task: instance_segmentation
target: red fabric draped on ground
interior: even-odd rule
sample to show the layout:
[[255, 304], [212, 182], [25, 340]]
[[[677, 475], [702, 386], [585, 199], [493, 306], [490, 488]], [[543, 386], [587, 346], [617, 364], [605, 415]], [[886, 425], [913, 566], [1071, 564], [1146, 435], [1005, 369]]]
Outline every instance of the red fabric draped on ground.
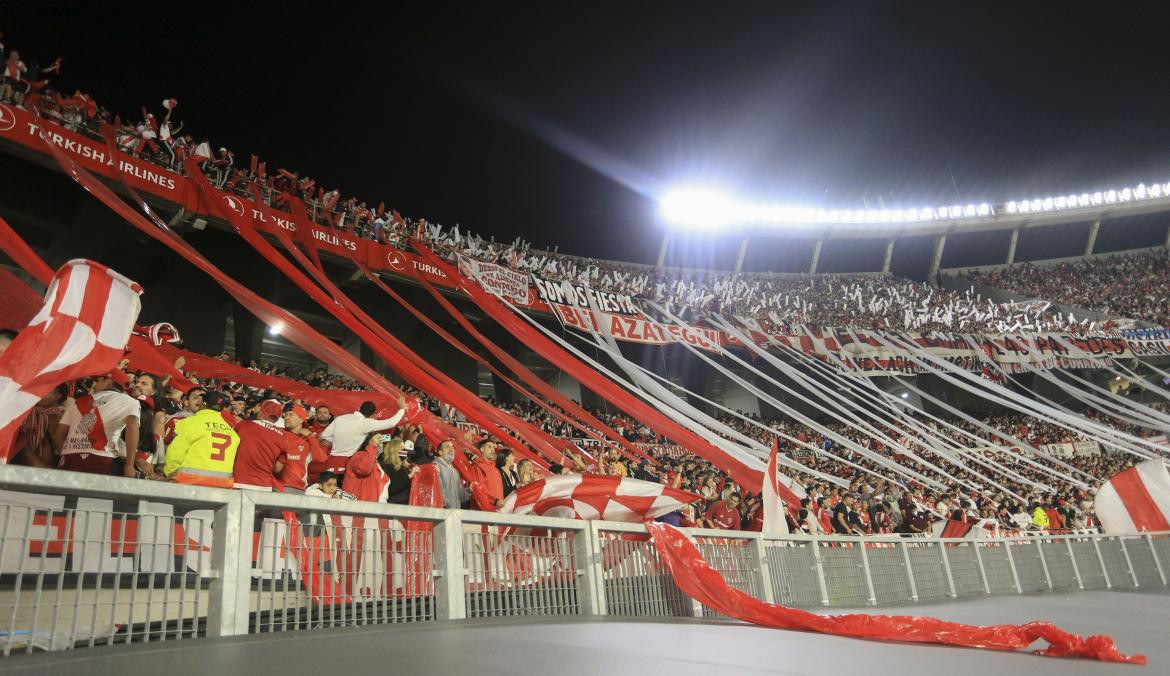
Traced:
[[1076, 657], [1103, 661], [1146, 664], [1146, 657], [1139, 655], [1127, 656], [1119, 653], [1112, 638], [1100, 634], [1084, 637], [1069, 633], [1047, 622], [1032, 622], [1020, 625], [966, 625], [928, 617], [868, 614], [822, 615], [761, 601], [731, 586], [705, 560], [694, 544], [678, 529], [664, 523], [648, 523], [647, 527], [651, 533], [658, 556], [670, 572], [679, 588], [704, 605], [724, 615], [762, 626], [809, 631], [841, 636], [900, 642], [941, 644], [1006, 651], [1026, 648], [1038, 639], [1046, 640], [1050, 645], [1033, 653], [1053, 657]]

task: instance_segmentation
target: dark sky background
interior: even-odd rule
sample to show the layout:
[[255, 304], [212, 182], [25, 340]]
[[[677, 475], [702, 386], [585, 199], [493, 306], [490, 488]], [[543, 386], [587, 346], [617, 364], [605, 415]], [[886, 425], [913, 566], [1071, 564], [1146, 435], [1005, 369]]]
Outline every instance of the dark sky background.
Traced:
[[[966, 3], [869, 1], [852, 3], [646, 2], [427, 4], [399, 9], [335, 10], [330, 3], [7, 3], [0, 13], [4, 44], [42, 62], [64, 55], [61, 89], [81, 88], [126, 117], [173, 96], [186, 131], [233, 149], [241, 163], [252, 153], [374, 204], [382, 200], [406, 214], [507, 239], [517, 236], [570, 253], [653, 263], [662, 234], [653, 196], [672, 184], [704, 182], [760, 199], [853, 208], [983, 202], [1084, 191], [1170, 178], [1169, 3]], [[748, 267], [757, 269], [807, 266], [809, 239], [754, 239]], [[730, 266], [737, 237], [683, 241], [672, 253], [673, 262]], [[997, 262], [1007, 237], [991, 233], [952, 249], [943, 265]], [[880, 266], [878, 243], [844, 243], [824, 255], [829, 269]], [[1118, 249], [1160, 243], [1156, 221], [1119, 225], [1108, 245]], [[1063, 233], [1020, 242], [1024, 251], [1076, 253], [1076, 236]], [[908, 239], [895, 256], [921, 265], [923, 243]]]

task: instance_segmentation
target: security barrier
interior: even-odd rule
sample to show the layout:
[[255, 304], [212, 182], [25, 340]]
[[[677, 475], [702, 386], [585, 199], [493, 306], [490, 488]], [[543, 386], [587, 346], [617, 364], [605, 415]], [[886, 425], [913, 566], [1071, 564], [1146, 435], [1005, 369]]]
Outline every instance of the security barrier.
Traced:
[[[700, 617], [716, 615], [679, 591], [641, 525], [428, 509], [263, 492], [235, 491], [0, 465], [0, 643], [5, 654], [122, 643], [185, 640], [198, 637], [449, 619], [522, 616], [613, 615], [636, 617]], [[850, 537], [766, 536], [756, 533], [692, 529], [687, 531], [707, 560], [733, 586], [764, 601], [802, 607], [878, 605], [1057, 590], [1165, 588], [1170, 557], [1170, 532], [1109, 536], [1084, 534], [1020, 536], [987, 540], [926, 539], [891, 536]]]

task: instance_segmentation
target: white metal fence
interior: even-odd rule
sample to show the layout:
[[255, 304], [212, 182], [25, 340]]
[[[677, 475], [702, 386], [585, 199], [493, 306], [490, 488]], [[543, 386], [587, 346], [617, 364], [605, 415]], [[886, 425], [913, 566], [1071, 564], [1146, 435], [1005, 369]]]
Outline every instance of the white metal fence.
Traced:
[[[196, 637], [447, 619], [517, 616], [611, 615], [646, 617], [714, 615], [678, 590], [640, 525], [427, 509], [269, 493], [224, 490], [0, 465], [0, 643], [5, 654], [116, 643], [185, 640]], [[877, 605], [1056, 590], [1164, 588], [1170, 563], [1170, 534], [1032, 536], [980, 541], [878, 537], [774, 537], [751, 533], [694, 529], [688, 532], [709, 562], [735, 587], [765, 601], [800, 607]]]

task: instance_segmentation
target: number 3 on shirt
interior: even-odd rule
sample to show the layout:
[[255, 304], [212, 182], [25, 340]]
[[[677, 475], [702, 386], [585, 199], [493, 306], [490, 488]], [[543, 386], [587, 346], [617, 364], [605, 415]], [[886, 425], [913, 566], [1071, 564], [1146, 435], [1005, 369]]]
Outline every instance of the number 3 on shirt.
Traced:
[[227, 449], [230, 447], [232, 439], [230, 435], [222, 433], [214, 432], [211, 435], [212, 441], [211, 446], [214, 450], [210, 457], [211, 461], [224, 461]]

